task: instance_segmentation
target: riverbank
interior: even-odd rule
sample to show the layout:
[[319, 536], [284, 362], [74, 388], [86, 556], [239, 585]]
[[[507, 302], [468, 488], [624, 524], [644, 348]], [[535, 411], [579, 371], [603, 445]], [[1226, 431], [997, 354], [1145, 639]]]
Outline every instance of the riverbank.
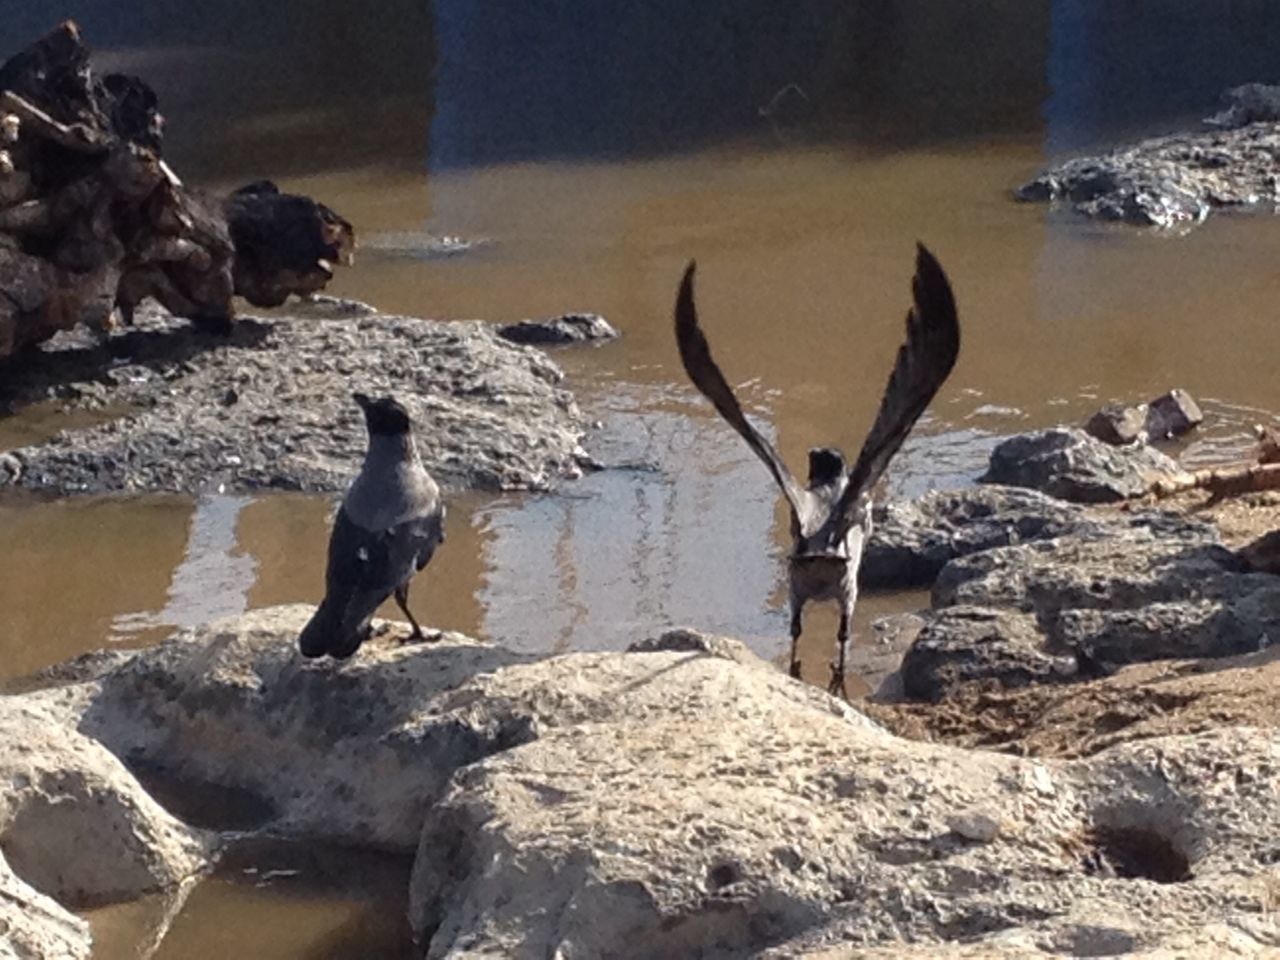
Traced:
[[[674, 629], [623, 652], [530, 656], [448, 633], [437, 643], [403, 646], [387, 635], [341, 666], [303, 661], [293, 647], [308, 606], [277, 607], [176, 633], [159, 646], [61, 669], [44, 689], [3, 700], [4, 709], [85, 746], [60, 768], [113, 768], [121, 792], [164, 799], [170, 814], [139, 798], [126, 805], [140, 843], [103, 856], [154, 863], [143, 889], [184, 888], [245, 836], [269, 836], [414, 857], [403, 907], [425, 957], [462, 957], [483, 949], [521, 958], [554, 952], [659, 957], [698, 947], [709, 956], [829, 956], [834, 949], [869, 956], [1045, 956], [1084, 951], [1250, 956], [1275, 939], [1272, 794], [1280, 787], [1270, 657], [1249, 622], [1269, 630], [1276, 578], [1244, 568], [1236, 549], [1278, 518], [1275, 494], [1202, 511], [1189, 495], [1163, 509], [1069, 504], [1031, 491], [989, 485], [889, 506], [877, 551], [937, 559], [936, 544], [958, 545], [930, 577], [933, 595], [900, 677], [914, 702], [849, 705], [787, 677], [731, 639]], [[0, 832], [52, 822], [98, 831], [101, 807], [70, 794], [58, 805], [36, 791]], [[63, 910], [128, 895], [80, 882], [54, 888], [10, 857], [14, 883], [59, 898]], [[87, 956], [87, 933], [56, 909], [45, 931], [68, 942], [60, 956]], [[198, 829], [180, 825], [191, 795], [223, 795], [224, 822], [204, 804]], [[194, 838], [177, 863], [150, 839], [179, 830]]]

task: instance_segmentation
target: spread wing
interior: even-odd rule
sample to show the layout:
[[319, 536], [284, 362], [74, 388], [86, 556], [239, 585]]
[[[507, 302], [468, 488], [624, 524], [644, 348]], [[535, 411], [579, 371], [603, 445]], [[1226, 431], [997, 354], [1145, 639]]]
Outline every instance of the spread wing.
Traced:
[[934, 256], [922, 245], [918, 244], [913, 290], [914, 305], [906, 317], [907, 340], [900, 348], [875, 421], [863, 444], [837, 508], [847, 528], [853, 523], [858, 500], [880, 479], [892, 458], [952, 370], [959, 351], [960, 337], [955, 301], [946, 275]]
[[693, 287], [696, 264], [691, 261], [687, 267], [681, 284], [675, 309], [675, 334], [683, 365], [692, 382], [712, 403], [720, 414], [742, 437], [767, 467], [790, 504], [793, 514], [799, 515], [802, 498], [801, 489], [773, 447], [748, 421], [730, 387], [711, 355], [708, 343], [699, 325], [694, 299]]

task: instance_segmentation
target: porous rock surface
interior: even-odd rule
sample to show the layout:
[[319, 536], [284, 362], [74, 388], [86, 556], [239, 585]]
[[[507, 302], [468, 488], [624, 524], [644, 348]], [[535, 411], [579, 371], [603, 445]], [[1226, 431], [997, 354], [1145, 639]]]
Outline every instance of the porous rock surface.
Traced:
[[1275, 159], [1280, 146], [1280, 129], [1273, 114], [1274, 95], [1258, 97], [1248, 92], [1253, 84], [1228, 92], [1229, 98], [1239, 90], [1238, 109], [1231, 107], [1218, 116], [1213, 129], [1147, 139], [1102, 154], [1071, 159], [1047, 169], [1015, 192], [1019, 200], [1062, 202], [1085, 216], [1136, 225], [1163, 228], [1195, 226], [1215, 208], [1272, 203], [1278, 198]]
[[208, 867], [215, 849], [211, 839], [176, 820], [151, 798], [118, 759], [102, 745], [72, 730], [57, 711], [46, 709], [39, 696], [0, 696], [0, 887], [0, 958], [7, 960], [79, 960], [90, 956], [91, 939], [88, 925], [68, 910], [134, 899], [150, 893], [175, 890]]
[[1181, 470], [1171, 458], [1145, 445], [1122, 447], [1111, 446], [1076, 428], [1055, 428], [1035, 433], [1016, 435], [1001, 442], [991, 453], [988, 469], [981, 482], [1032, 488], [1064, 500], [1086, 503], [1114, 502], [1146, 494], [1155, 480], [1181, 474]]
[[0, 960], [88, 960], [91, 953], [91, 938], [88, 923], [67, 910], [52, 898], [37, 891], [14, 874], [0, 851]]
[[[776, 673], [702, 653], [575, 654], [477, 676], [450, 695], [464, 701], [509, 703], [538, 716], [536, 739], [462, 769], [426, 821], [414, 875], [409, 913], [430, 958], [652, 957], [831, 956], [934, 956], [942, 944], [980, 945], [994, 955], [1098, 955], [1197, 941], [1210, 922], [1225, 926], [1241, 951], [1280, 943], [1280, 929], [1266, 910], [1280, 812], [1272, 797], [1280, 779], [1277, 732], [1242, 728], [1121, 746], [1086, 761], [1039, 761], [898, 739], [851, 709]], [[989, 821], [999, 826], [977, 841], [963, 824]]]
[[577, 313], [544, 320], [525, 320], [497, 327], [499, 335], [513, 343], [537, 345], [562, 345], [578, 343], [608, 341], [618, 338], [619, 333], [605, 318], [597, 314]]
[[896, 499], [874, 507], [872, 531], [860, 570], [860, 585], [871, 588], [896, 588], [930, 586], [949, 560], [988, 549], [1075, 534], [1098, 537], [1105, 536], [1115, 519], [1030, 489], [990, 484], [951, 491], [932, 491], [914, 500]]
[[1080, 510], [1097, 516], [1095, 529], [1081, 526], [1058, 537], [986, 550], [953, 559], [941, 570], [932, 588], [932, 610], [902, 665], [903, 688], [911, 698], [937, 701], [971, 681], [990, 681], [1007, 688], [1105, 675], [1124, 664], [1161, 660], [1236, 656], [1264, 649], [1280, 634], [1280, 580], [1269, 574], [1252, 572], [1240, 557], [1223, 546], [1212, 524], [1156, 512], [1141, 514]]
[[0, 377], [0, 399], [15, 407], [50, 397], [69, 410], [97, 411], [106, 422], [65, 430], [47, 442], [7, 452], [0, 483], [62, 492], [197, 491], [221, 485], [228, 489], [274, 488], [319, 491], [341, 490], [360, 466], [366, 442], [362, 415], [351, 393], [393, 394], [410, 409], [424, 462], [439, 480], [456, 488], [545, 489], [589, 461], [581, 446], [585, 423], [558, 367], [541, 352], [509, 343], [480, 321], [451, 323], [373, 313], [353, 314], [338, 310], [323, 318], [310, 315], [239, 320], [229, 338], [202, 332], [157, 311], [139, 315], [139, 327], [114, 335], [101, 345], [63, 338], [11, 361]]
[[141, 787], [115, 756], [100, 744], [59, 723], [56, 715], [21, 697], [1, 697], [0, 702], [0, 781], [7, 785], [0, 795], [0, 846], [10, 867], [24, 880], [60, 902], [78, 906], [126, 900], [174, 886], [204, 869], [212, 852], [206, 838], [168, 815]]
[[248, 807], [260, 811], [260, 825], [276, 832], [389, 849], [411, 849], [416, 845], [425, 811], [457, 768], [531, 736], [526, 718], [461, 707], [450, 712], [438, 706], [439, 697], [476, 673], [527, 660], [520, 654], [448, 633], [436, 642], [404, 645], [389, 637], [369, 641], [351, 661], [309, 660], [298, 654], [295, 640], [314, 608], [295, 604], [263, 610], [177, 633], [94, 682], [79, 728], [143, 770], [189, 785], [209, 784], [238, 791]]
[[[577, 653], [535, 660], [449, 634], [436, 643], [399, 646], [392, 637], [376, 637], [346, 664], [303, 662], [292, 646], [310, 607], [271, 608], [181, 634], [80, 685], [79, 726], [137, 764], [169, 764], [191, 779], [259, 792], [275, 809], [267, 828], [393, 848], [417, 846], [409, 913], [426, 957], [578, 958], [904, 956], [1176, 955], [1175, 950], [1220, 948], [1222, 956], [1246, 956], [1280, 944], [1272, 908], [1279, 884], [1280, 730], [1243, 726], [1122, 743], [1082, 760], [1039, 760], [901, 739], [847, 704], [787, 677], [732, 641], [681, 629], [617, 653]], [[49, 691], [14, 698], [35, 712]]]

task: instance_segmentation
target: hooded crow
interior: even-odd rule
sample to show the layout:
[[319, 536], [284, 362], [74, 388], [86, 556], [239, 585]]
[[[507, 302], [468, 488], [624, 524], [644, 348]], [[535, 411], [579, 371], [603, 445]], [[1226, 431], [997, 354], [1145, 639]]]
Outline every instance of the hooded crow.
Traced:
[[369, 634], [371, 618], [382, 603], [392, 594], [412, 626], [411, 639], [424, 640], [423, 632], [407, 605], [411, 579], [426, 565], [443, 539], [444, 508], [438, 487], [421, 462], [413, 438], [411, 421], [405, 408], [393, 398], [372, 399], [358, 392], [353, 398], [364, 412], [370, 443], [360, 472], [349, 488], [335, 519], [329, 546], [325, 596], [299, 638], [300, 652], [307, 657], [331, 656], [341, 659], [352, 656]]
[[917, 245], [916, 271], [913, 281], [914, 306], [907, 314], [906, 332], [875, 421], [851, 470], [838, 448], [810, 449], [808, 483], [801, 487], [768, 441], [747, 421], [733, 392], [712, 357], [697, 317], [693, 288], [695, 265], [692, 261], [686, 269], [675, 308], [675, 333], [684, 368], [692, 381], [765, 464], [789, 504], [793, 542], [789, 560], [791, 632], [790, 672], [793, 677], [801, 676], [797, 650], [804, 604], [811, 600], [835, 600], [839, 603], [838, 658], [833, 662], [829, 691], [843, 693], [846, 645], [857, 594], [857, 579], [861, 556], [871, 529], [871, 490], [954, 366], [960, 339], [955, 303], [947, 277], [935, 258], [922, 245]]

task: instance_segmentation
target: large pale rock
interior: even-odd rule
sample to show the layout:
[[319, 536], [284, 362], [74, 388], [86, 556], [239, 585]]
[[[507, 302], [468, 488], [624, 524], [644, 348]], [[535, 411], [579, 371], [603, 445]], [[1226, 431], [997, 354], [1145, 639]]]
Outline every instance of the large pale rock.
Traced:
[[1155, 480], [1182, 473], [1176, 463], [1165, 455], [1145, 445], [1114, 447], [1094, 438], [1083, 430], [1072, 428], [1056, 428], [1040, 432], [1013, 436], [1002, 442], [992, 451], [988, 469], [981, 482], [1032, 488], [1065, 500], [1086, 503], [1114, 502], [1146, 494]]
[[91, 938], [88, 924], [68, 911], [53, 899], [37, 891], [14, 874], [0, 852], [0, 960], [88, 960], [91, 952]]
[[260, 823], [280, 832], [319, 836], [366, 846], [410, 849], [416, 844], [425, 810], [459, 767], [532, 736], [524, 719], [483, 709], [442, 712], [434, 700], [478, 673], [522, 661], [522, 655], [453, 635], [433, 643], [400, 646], [392, 640], [366, 643], [357, 657], [342, 663], [306, 660], [296, 652], [296, 637], [314, 608], [298, 605], [263, 610], [177, 634], [98, 680], [80, 727], [133, 763], [181, 781], [213, 784], [247, 794], [245, 806], [258, 809]]
[[[1230, 656], [1262, 650], [1280, 635], [1280, 582], [1272, 575], [1249, 572], [1240, 557], [1218, 544], [1216, 531], [1199, 523], [1168, 518], [1163, 524], [1116, 529], [1105, 539], [1072, 537], [988, 551], [955, 560], [940, 573], [933, 590], [933, 607], [982, 607], [1028, 615], [1023, 618], [998, 617], [988, 622], [983, 636], [965, 628], [964, 620], [941, 610], [925, 628], [934, 649], [920, 652], [931, 660], [944, 650], [952, 661], [963, 652], [967, 660], [1009, 666], [1007, 678], [994, 669], [983, 672], [1013, 686], [1026, 681], [1025, 665], [994, 656], [997, 647], [1027, 651], [1029, 630], [1041, 633], [1048, 653], [1073, 655], [1086, 675], [1107, 671], [1120, 664], [1163, 659]], [[944, 694], [935, 670], [929, 698]], [[977, 648], [988, 642], [996, 645], [984, 656]]]
[[[458, 771], [448, 792], [428, 815], [414, 871], [409, 914], [430, 958], [731, 958], [775, 950], [774, 956], [850, 956], [853, 948], [878, 948], [887, 957], [911, 943], [922, 957], [943, 943], [991, 944], [992, 951], [1094, 955], [1193, 942], [1210, 922], [1230, 927], [1241, 949], [1280, 942], [1276, 920], [1263, 914], [1279, 825], [1280, 733], [1241, 729], [1120, 746], [1087, 761], [1041, 761], [900, 740], [843, 705], [771, 671], [702, 653], [665, 651], [643, 654], [575, 654], [477, 676], [441, 700], [441, 710], [500, 706], [535, 718], [536, 739]], [[978, 841], [952, 829], [960, 821], [998, 823]]]
[[98, 743], [59, 723], [56, 715], [18, 697], [0, 698], [0, 783], [7, 785], [0, 797], [0, 843], [11, 867], [27, 882], [63, 902], [79, 906], [130, 899], [149, 892], [170, 888], [204, 869], [211, 851], [206, 839], [170, 816], [150, 798], [115, 756]]

